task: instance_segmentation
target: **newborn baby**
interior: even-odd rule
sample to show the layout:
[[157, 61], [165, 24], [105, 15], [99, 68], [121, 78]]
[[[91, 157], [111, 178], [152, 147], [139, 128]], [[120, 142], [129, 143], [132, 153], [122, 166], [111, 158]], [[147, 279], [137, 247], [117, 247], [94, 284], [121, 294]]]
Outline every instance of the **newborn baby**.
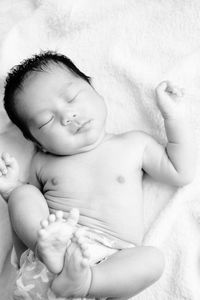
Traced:
[[[168, 142], [165, 148], [145, 132], [131, 131], [116, 135], [107, 133], [105, 127], [107, 112], [104, 100], [91, 85], [89, 77], [84, 74], [65, 56], [52, 52], [46, 52], [28, 59], [13, 69], [8, 76], [5, 88], [4, 104], [9, 117], [22, 131], [26, 138], [30, 139], [38, 147], [32, 161], [29, 184], [18, 183], [18, 166], [16, 160], [7, 154], [2, 154], [1, 167], [0, 188], [2, 195], [7, 199], [12, 225], [17, 235], [29, 249], [22, 256], [18, 280], [26, 287], [25, 277], [31, 264], [35, 274], [42, 263], [42, 272], [48, 273], [48, 284], [41, 282], [46, 299], [50, 288], [58, 297], [96, 297], [127, 298], [135, 295], [160, 278], [164, 268], [164, 260], [161, 251], [153, 247], [141, 245], [144, 233], [142, 180], [144, 171], [157, 180], [176, 186], [183, 186], [192, 180], [194, 173], [194, 146], [188, 122], [185, 116], [185, 104], [182, 97], [184, 92], [169, 82], [161, 82], [156, 89], [157, 103], [164, 119]], [[37, 287], [31, 295], [36, 299]], [[95, 255], [95, 249], [101, 252], [101, 256]], [[23, 253], [18, 251], [18, 258]]]

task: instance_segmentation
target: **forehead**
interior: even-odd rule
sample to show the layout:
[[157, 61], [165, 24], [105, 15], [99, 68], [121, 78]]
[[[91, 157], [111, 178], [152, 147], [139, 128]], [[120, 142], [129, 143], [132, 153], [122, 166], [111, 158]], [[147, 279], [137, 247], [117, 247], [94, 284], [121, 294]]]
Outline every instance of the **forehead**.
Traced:
[[80, 79], [77, 75], [68, 69], [68, 68], [61, 64], [56, 64], [51, 63], [41, 71], [34, 71], [30, 73], [24, 81], [23, 84], [22, 89], [22, 93], [33, 93], [39, 90], [41, 91], [45, 91], [45, 87], [49, 89], [58, 89], [64, 84], [69, 84], [73, 82], [79, 81]]
[[72, 85], [75, 86], [79, 85], [83, 80], [71, 71], [67, 69], [64, 65], [52, 64], [48, 66], [43, 71], [32, 72], [24, 81], [22, 88], [16, 94], [16, 100], [17, 106], [16, 108], [19, 114], [23, 117], [28, 117], [41, 109], [43, 105], [46, 106], [51, 98], [59, 96], [61, 94], [66, 92]]

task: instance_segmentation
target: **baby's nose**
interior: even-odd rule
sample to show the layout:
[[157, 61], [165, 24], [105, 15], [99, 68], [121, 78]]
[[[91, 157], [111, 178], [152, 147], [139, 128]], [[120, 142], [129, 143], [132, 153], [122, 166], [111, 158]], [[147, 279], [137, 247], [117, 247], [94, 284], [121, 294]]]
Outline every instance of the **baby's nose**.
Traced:
[[68, 112], [64, 114], [63, 115], [62, 121], [63, 125], [67, 125], [73, 122], [77, 119], [77, 113], [75, 112]]

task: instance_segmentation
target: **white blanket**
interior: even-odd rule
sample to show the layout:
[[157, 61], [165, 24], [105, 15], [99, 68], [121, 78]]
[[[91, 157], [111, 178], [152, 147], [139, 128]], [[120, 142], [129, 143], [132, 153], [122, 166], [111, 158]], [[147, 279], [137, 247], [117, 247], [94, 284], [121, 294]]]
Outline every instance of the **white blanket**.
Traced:
[[[155, 103], [154, 90], [157, 84], [162, 80], [169, 79], [185, 88], [188, 111], [190, 115], [197, 146], [199, 153], [200, 143], [200, 51], [200, 20], [199, 16], [200, 2], [196, 0], [170, 0], [166, 1], [144, 0], [108, 0], [41, 0], [35, 1], [21, 0], [11, 1], [1, 0], [0, 7], [0, 34], [2, 38], [0, 45], [0, 76], [1, 98], [3, 94], [3, 81], [9, 68], [18, 63], [23, 59], [41, 50], [56, 50], [67, 55], [88, 75], [92, 77], [94, 86], [104, 97], [109, 111], [107, 129], [112, 132], [118, 133], [132, 129], [143, 130], [151, 134], [161, 143], [165, 143], [166, 139], [162, 118]], [[162, 277], [157, 283], [134, 298], [139, 300], [174, 299], [200, 299], [200, 266], [199, 262], [200, 252], [200, 171], [198, 154], [197, 159], [197, 174], [193, 183], [177, 191], [173, 188], [156, 182], [146, 177], [144, 185], [146, 235], [144, 239], [144, 245], [156, 245], [162, 249], [166, 258], [166, 264], [165, 271]], [[1, 134], [0, 151], [7, 150], [14, 154], [20, 161], [22, 170], [21, 175], [25, 179], [32, 151], [32, 146], [24, 140], [19, 132], [9, 122], [2, 107], [0, 114], [0, 130]], [[5, 213], [5, 207], [2, 211], [2, 220]], [[9, 244], [9, 238], [5, 243]]]

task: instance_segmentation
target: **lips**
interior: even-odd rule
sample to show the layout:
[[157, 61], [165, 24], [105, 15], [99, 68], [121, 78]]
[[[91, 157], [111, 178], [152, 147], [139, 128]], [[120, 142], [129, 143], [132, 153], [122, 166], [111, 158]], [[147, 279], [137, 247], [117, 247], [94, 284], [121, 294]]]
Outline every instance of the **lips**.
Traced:
[[79, 128], [78, 128], [77, 132], [81, 132], [88, 129], [89, 126], [92, 120], [88, 120], [88, 121], [83, 122]]

